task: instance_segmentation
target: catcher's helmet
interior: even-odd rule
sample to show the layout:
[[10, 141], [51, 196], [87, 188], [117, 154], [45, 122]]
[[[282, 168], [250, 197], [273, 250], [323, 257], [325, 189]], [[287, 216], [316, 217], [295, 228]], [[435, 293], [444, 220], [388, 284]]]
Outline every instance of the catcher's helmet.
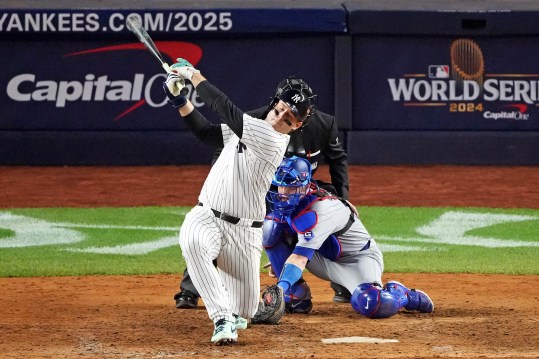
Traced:
[[312, 90], [302, 79], [298, 79], [293, 76], [291, 76], [279, 82], [274, 98], [270, 101], [269, 111], [281, 100], [287, 104], [299, 121], [303, 122], [316, 111], [316, 99], [317, 97]]
[[[312, 176], [310, 163], [308, 160], [295, 156], [289, 158], [285, 158], [277, 169], [272, 181], [272, 185], [278, 188], [269, 190], [269, 201], [272, 205], [274, 211], [283, 214], [290, 213], [295, 207], [306, 193], [311, 181]], [[279, 193], [279, 187], [287, 187], [286, 193]]]

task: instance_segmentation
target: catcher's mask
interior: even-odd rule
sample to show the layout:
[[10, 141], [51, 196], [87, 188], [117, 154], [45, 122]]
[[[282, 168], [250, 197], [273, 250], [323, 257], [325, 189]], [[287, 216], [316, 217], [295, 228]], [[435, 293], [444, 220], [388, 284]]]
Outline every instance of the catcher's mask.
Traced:
[[291, 76], [279, 82], [275, 95], [272, 99], [268, 108], [268, 112], [281, 100], [287, 104], [300, 122], [303, 122], [316, 111], [316, 101], [317, 95], [314, 94], [312, 90], [302, 79], [298, 79], [293, 76]]
[[276, 188], [269, 191], [269, 201], [274, 212], [281, 215], [291, 213], [299, 202], [309, 189], [311, 180], [311, 166], [309, 161], [305, 159], [295, 156], [289, 158], [285, 158], [277, 169], [272, 181], [272, 185]]

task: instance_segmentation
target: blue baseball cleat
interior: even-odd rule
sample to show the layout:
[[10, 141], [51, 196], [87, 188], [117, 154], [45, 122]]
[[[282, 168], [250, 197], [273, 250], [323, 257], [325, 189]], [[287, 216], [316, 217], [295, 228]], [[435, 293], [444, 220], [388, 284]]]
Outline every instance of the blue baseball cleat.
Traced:
[[389, 281], [383, 288], [394, 294], [398, 297], [401, 307], [403, 307], [407, 310], [413, 311], [416, 310], [423, 313], [430, 313], [434, 311], [434, 303], [426, 293], [420, 290], [414, 289], [410, 289], [405, 286], [401, 283], [396, 281]]

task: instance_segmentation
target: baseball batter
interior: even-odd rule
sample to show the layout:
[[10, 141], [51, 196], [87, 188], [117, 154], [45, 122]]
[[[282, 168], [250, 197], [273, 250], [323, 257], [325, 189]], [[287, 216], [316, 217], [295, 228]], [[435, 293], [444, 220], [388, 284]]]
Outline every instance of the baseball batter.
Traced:
[[[190, 80], [195, 87], [200, 98], [226, 122], [222, 126], [222, 132], [224, 147], [220, 156], [212, 167], [199, 196], [199, 202], [186, 216], [180, 231], [179, 242], [193, 281], [205, 304], [210, 319], [214, 321], [215, 328], [211, 341], [218, 344], [234, 343], [237, 339], [237, 329], [245, 329], [248, 323], [241, 317], [250, 318], [258, 311], [260, 280], [259, 275], [263, 218], [266, 212], [265, 197], [276, 169], [283, 157], [289, 141], [288, 133], [300, 127], [308, 114], [308, 103], [301, 91], [291, 90], [275, 99], [272, 109], [263, 121], [246, 114], [232, 103], [227, 96], [210, 83], [187, 61], [178, 59], [164, 85], [165, 91], [172, 105], [178, 108], [181, 117], [202, 116], [180, 92], [185, 80]], [[212, 264], [216, 260], [217, 268]]]
[[[308, 159], [311, 165], [314, 177], [319, 161], [323, 158], [325, 163], [329, 166], [329, 172], [331, 176], [331, 183], [323, 183], [320, 179], [316, 181], [319, 186], [342, 197], [347, 199], [349, 190], [348, 179], [348, 169], [347, 156], [339, 140], [337, 122], [334, 116], [325, 113], [317, 109], [317, 95], [304, 80], [293, 76], [290, 76], [279, 82], [274, 97], [278, 97], [285, 91], [292, 89], [300, 90], [311, 102], [308, 117], [299, 129], [290, 133], [290, 139], [285, 156], [290, 157], [294, 155]], [[214, 124], [208, 121], [203, 123], [190, 123], [191, 118], [186, 118], [185, 123], [198, 139], [205, 143], [216, 147], [212, 163], [217, 159], [224, 145], [220, 124]], [[199, 295], [190, 278], [187, 267], [183, 273], [180, 285], [180, 291], [173, 296], [177, 307], [182, 309], [197, 308]], [[332, 282], [331, 286], [335, 291], [334, 302], [350, 302], [351, 294], [345, 288]], [[268, 110], [268, 105], [248, 112], [251, 116], [258, 118], [264, 118]], [[306, 313], [308, 308], [302, 308], [298, 306], [291, 306], [287, 301], [287, 310], [292, 313]], [[308, 288], [305, 282], [306, 291]]]
[[265, 218], [263, 244], [278, 278], [278, 284], [285, 293], [285, 300], [306, 308], [312, 305], [309, 293], [299, 279], [305, 268], [319, 278], [337, 283], [345, 287], [352, 293], [351, 304], [356, 311], [370, 318], [385, 318], [394, 315], [402, 308], [428, 313], [433, 311], [434, 304], [427, 294], [422, 291], [408, 288], [397, 282], [389, 282], [382, 287], [383, 256], [375, 241], [370, 235], [358, 217], [355, 208], [347, 201], [318, 188], [311, 180], [311, 167], [309, 161], [298, 157], [293, 157], [284, 160], [277, 170], [272, 183], [278, 187], [278, 191], [270, 191], [274, 211]]

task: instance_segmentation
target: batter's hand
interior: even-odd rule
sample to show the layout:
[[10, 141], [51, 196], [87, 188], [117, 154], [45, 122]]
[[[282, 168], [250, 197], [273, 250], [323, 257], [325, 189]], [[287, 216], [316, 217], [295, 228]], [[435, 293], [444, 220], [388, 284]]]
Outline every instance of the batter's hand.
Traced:
[[174, 73], [170, 73], [167, 75], [167, 79], [164, 83], [172, 96], [180, 96], [181, 94], [181, 90], [185, 88], [185, 80], [176, 74]]
[[200, 73], [200, 71], [194, 68], [193, 65], [186, 60], [182, 58], [177, 58], [177, 62], [170, 67], [170, 70], [174, 73], [180, 75], [183, 79], [190, 80], [190, 82], [192, 78], [195, 73]]
[[168, 102], [172, 104], [173, 107], [178, 108], [184, 106], [187, 102], [186, 94], [188, 94], [188, 90], [185, 86], [185, 82], [183, 78], [174, 73], [169, 73], [167, 76], [167, 80], [163, 84], [163, 88], [168, 99]]

